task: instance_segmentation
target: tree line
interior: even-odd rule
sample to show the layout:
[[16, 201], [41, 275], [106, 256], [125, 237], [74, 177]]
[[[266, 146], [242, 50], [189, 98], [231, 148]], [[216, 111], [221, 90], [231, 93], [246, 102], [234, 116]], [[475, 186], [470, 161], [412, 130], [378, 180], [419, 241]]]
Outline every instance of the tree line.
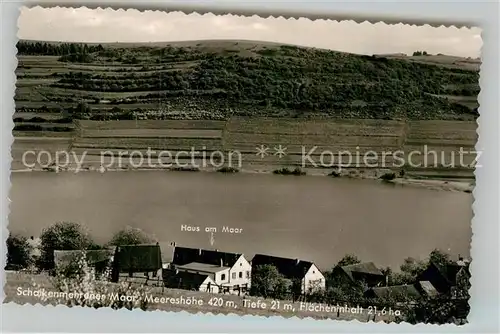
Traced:
[[33, 255], [35, 251], [33, 243], [34, 237], [29, 238], [23, 235], [17, 234], [10, 234], [7, 240], [7, 260], [5, 270], [11, 270], [34, 269], [50, 271], [55, 269], [54, 256], [54, 250], [97, 250], [112, 246], [133, 245], [149, 243], [153, 242], [154, 238], [139, 229], [131, 228], [126, 228], [116, 233], [107, 244], [100, 244], [94, 241], [90, 235], [80, 224], [72, 222], [58, 222], [44, 229], [40, 235], [38, 248], [39, 254]]
[[56, 56], [60, 56], [72, 54], [86, 54], [103, 51], [104, 47], [100, 44], [96, 45], [87, 44], [83, 43], [52, 43], [37, 41], [26, 41], [20, 40], [16, 45], [19, 55], [37, 55]]

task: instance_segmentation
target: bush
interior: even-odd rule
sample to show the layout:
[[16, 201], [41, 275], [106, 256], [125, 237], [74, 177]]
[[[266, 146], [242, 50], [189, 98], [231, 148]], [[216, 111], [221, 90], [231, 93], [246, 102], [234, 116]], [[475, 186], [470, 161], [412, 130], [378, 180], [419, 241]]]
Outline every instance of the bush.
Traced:
[[218, 168], [217, 172], [224, 173], [237, 173], [240, 171], [236, 168], [232, 167], [223, 167], [219, 169]]
[[77, 114], [88, 114], [92, 113], [92, 109], [88, 104], [84, 102], [80, 102], [73, 111]]
[[77, 53], [72, 53], [74, 54], [69, 54], [59, 57], [58, 61], [65, 62], [69, 62], [86, 63], [90, 63], [94, 61], [94, 57], [93, 56], [89, 54]]
[[362, 262], [358, 259], [358, 257], [352, 254], [346, 254], [337, 264], [337, 266], [345, 266], [349, 265], [358, 264]]
[[197, 167], [191, 166], [177, 166], [179, 167], [174, 167], [170, 168], [171, 171], [175, 171], [190, 172], [198, 172], [201, 170]]
[[260, 296], [266, 298], [285, 299], [288, 293], [288, 285], [283, 275], [279, 273], [276, 267], [272, 265], [260, 265], [255, 268], [252, 272], [252, 282], [250, 292], [251, 296]]
[[451, 262], [449, 254], [446, 253], [438, 249], [435, 249], [430, 253], [429, 257], [429, 261], [434, 263], [442, 267], [444, 267], [447, 265], [453, 263]]
[[380, 177], [381, 180], [388, 181], [394, 180], [396, 178], [396, 174], [394, 173], [386, 173], [381, 176]]
[[332, 171], [332, 172], [327, 175], [329, 176], [336, 177], [340, 177], [341, 175], [341, 173], [335, 170]]
[[291, 170], [287, 168], [283, 168], [279, 169], [273, 171], [273, 174], [284, 175], [290, 175], [301, 176], [307, 174], [301, 170], [300, 167], [296, 167], [295, 169]]
[[18, 235], [9, 235], [6, 242], [7, 248], [7, 258], [5, 270], [17, 270], [29, 268], [32, 263], [31, 254], [32, 248], [28, 241], [26, 237]]
[[143, 244], [153, 243], [154, 241], [153, 237], [152, 237], [141, 230], [137, 228], [126, 227], [128, 228], [122, 230], [115, 234], [109, 244], [109, 245], [114, 246], [136, 245]]
[[[72, 264], [74, 270], [71, 277], [66, 276], [65, 272], [57, 272], [55, 278], [52, 280], [53, 286], [62, 294], [50, 299], [58, 304], [63, 304], [71, 307], [76, 306], [91, 307], [95, 308], [108, 307], [115, 309], [125, 308], [131, 310], [135, 308], [147, 309], [148, 305], [146, 297], [150, 292], [148, 288], [144, 286], [133, 287], [130, 282], [114, 283], [110, 283], [105, 280], [110, 273], [108, 272], [102, 276], [103, 280], [98, 279], [93, 270], [89, 267], [85, 258], [84, 251], [79, 260]], [[135, 298], [126, 298], [125, 301], [120, 300], [120, 296], [137, 297]], [[35, 281], [33, 286], [37, 286]]]
[[41, 254], [40, 265], [41, 269], [50, 270], [54, 269], [54, 250], [83, 250], [95, 244], [88, 235], [78, 223], [70, 222], [59, 222], [43, 230], [40, 238], [41, 240]]

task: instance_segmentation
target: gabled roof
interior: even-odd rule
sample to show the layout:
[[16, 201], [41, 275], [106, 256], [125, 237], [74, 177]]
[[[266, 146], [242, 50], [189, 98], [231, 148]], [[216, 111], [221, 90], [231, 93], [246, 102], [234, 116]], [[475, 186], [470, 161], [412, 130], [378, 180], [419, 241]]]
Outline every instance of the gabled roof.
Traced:
[[279, 273], [280, 273], [286, 278], [291, 279], [298, 278], [302, 279], [306, 273], [311, 267], [313, 264], [312, 262], [295, 259], [278, 257], [261, 254], [256, 254], [252, 260], [252, 269], [258, 266], [265, 265], [272, 265], [276, 267]]
[[120, 246], [116, 248], [114, 260], [116, 266], [120, 272], [147, 272], [156, 271], [162, 268], [161, 251], [159, 245], [128, 245], [126, 246]]
[[470, 275], [469, 268], [469, 264], [467, 263], [462, 264], [454, 263], [449, 263], [445, 265], [441, 265], [431, 261], [430, 265], [434, 266], [438, 271], [450, 284], [454, 284], [456, 282], [457, 278], [457, 274], [463, 270], [468, 275]]
[[352, 279], [354, 279], [353, 274], [354, 273], [369, 274], [371, 275], [384, 276], [383, 274], [376, 266], [373, 262], [365, 262], [367, 263], [362, 263], [344, 266], [340, 268]]
[[90, 250], [54, 250], [54, 260], [56, 267], [64, 266], [68, 265], [72, 263], [77, 263], [85, 255], [86, 261], [89, 265], [93, 265], [97, 263], [102, 262], [110, 261], [114, 253], [114, 249]]
[[396, 285], [398, 286], [378, 287], [371, 288], [371, 290], [375, 296], [379, 298], [394, 297], [401, 297], [416, 298], [421, 297], [421, 295], [414, 285]]
[[175, 265], [183, 265], [188, 264], [194, 262], [207, 264], [226, 267], [232, 267], [241, 256], [243, 254], [236, 253], [222, 252], [215, 250], [209, 250], [194, 248], [179, 247], [175, 247], [174, 252], [172, 263]]
[[208, 281], [215, 285], [208, 275], [199, 274], [179, 271], [177, 273], [174, 271], [167, 271], [164, 276], [164, 282], [166, 287], [184, 289], [190, 290], [194, 289], [198, 290], [203, 283], [208, 279]]
[[426, 295], [427, 296], [432, 297], [438, 295], [439, 293], [432, 284], [431, 282], [427, 281], [420, 281], [416, 283], [418, 284], [418, 286], [420, 289], [421, 293]]

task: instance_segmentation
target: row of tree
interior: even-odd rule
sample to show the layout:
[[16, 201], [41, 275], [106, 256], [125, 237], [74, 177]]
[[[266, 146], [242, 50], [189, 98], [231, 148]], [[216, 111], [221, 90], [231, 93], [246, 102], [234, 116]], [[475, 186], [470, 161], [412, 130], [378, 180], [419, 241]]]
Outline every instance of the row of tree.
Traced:
[[97, 52], [104, 50], [104, 47], [100, 44], [96, 45], [81, 43], [53, 43], [37, 41], [28, 41], [20, 40], [17, 44], [18, 55], [44, 55], [59, 56], [73, 54], [87, 54]]

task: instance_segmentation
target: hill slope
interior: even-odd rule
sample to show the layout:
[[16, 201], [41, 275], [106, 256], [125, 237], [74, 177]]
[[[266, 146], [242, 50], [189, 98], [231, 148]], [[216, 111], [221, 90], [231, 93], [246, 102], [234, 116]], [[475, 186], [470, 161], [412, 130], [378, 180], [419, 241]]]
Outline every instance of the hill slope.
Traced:
[[[252, 116], [256, 115], [273, 116], [395, 119], [473, 119], [476, 115], [479, 73], [471, 60], [447, 58], [443, 56], [406, 57], [399, 55], [377, 56], [364, 56], [327, 50], [249, 41], [201, 41], [143, 44], [114, 44], [92, 45], [20, 41], [18, 45], [19, 58], [16, 100], [18, 110], [45, 111], [74, 111], [74, 118], [133, 118], [138, 115], [144, 118], [196, 118], [223, 119], [233, 115]], [[82, 102], [91, 106], [74, 108]]]

